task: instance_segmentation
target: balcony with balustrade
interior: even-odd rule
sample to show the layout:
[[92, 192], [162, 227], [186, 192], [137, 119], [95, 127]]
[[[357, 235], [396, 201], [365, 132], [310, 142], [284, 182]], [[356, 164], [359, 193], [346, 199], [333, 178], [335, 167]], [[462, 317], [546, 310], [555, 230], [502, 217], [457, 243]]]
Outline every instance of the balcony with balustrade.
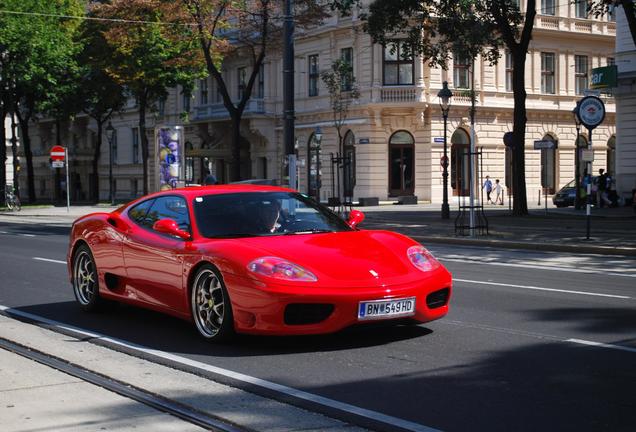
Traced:
[[[214, 103], [194, 106], [192, 119], [193, 121], [214, 120], [221, 120], [229, 118], [229, 114], [223, 103]], [[264, 99], [258, 99], [252, 98], [247, 103], [244, 112], [244, 117], [247, 117], [251, 115], [260, 115], [265, 114], [265, 103]]]

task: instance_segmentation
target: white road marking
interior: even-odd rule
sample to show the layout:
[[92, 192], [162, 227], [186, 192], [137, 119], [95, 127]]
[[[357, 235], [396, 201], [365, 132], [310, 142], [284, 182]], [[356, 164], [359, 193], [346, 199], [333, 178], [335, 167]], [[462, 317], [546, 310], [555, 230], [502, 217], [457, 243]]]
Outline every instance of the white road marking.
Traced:
[[34, 260], [49, 262], [63, 264], [67, 264], [66, 261], [57, 260], [53, 259], [44, 258], [40, 257], [33, 257]]
[[607, 344], [603, 343], [572, 338], [568, 339], [552, 335], [533, 332], [521, 331], [505, 328], [454, 320], [444, 319], [436, 322], [440, 324], [446, 324], [482, 330], [516, 335], [523, 336], [557, 342], [572, 343], [608, 349], [618, 350], [627, 352], [636, 353], [636, 348], [612, 344]]
[[14, 316], [18, 316], [64, 330], [73, 332], [94, 339], [99, 339], [108, 343], [171, 361], [253, 385], [334, 409], [384, 423], [390, 426], [416, 432], [439, 432], [438, 430], [427, 426], [334, 400], [276, 383], [218, 367], [173, 354], [150, 348], [69, 325], [33, 314], [14, 309], [0, 304], [0, 312], [4, 312]]
[[618, 345], [601, 343], [597, 342], [577, 339], [568, 339], [564, 342], [567, 342], [602, 348], [612, 349], [636, 353], [636, 348], [627, 347]]
[[624, 299], [631, 299], [631, 297], [627, 296], [607, 294], [590, 292], [569, 290], [550, 288], [541, 287], [526, 285], [520, 285], [512, 284], [481, 281], [453, 278], [453, 281], [477, 284], [511, 287], [523, 289], [536, 290], [542, 291], [557, 292], [571, 294], [584, 295], [604, 297]]
[[499, 262], [479, 261], [471, 259], [454, 258], [452, 257], [434, 254], [440, 261], [444, 261], [466, 263], [481, 265], [489, 265], [511, 267], [534, 269], [558, 271], [579, 273], [592, 274], [601, 274], [614, 276], [636, 278], [636, 274], [619, 273], [615, 272], [619, 269], [614, 269], [614, 272], [610, 272], [600, 269], [581, 269], [538, 264], [529, 264], [507, 263]]
[[23, 234], [18, 234], [25, 237], [36, 237], [36, 235], [32, 234], [27, 234], [21, 233]]
[[6, 231], [0, 231], [0, 234], [10, 234]]

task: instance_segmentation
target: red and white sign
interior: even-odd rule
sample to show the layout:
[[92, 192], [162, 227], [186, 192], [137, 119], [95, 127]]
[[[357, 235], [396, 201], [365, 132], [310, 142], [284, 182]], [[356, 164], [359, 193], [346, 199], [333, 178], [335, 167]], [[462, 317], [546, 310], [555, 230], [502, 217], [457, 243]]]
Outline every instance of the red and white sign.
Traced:
[[51, 160], [56, 161], [64, 161], [65, 159], [65, 148], [61, 146], [53, 146], [50, 152], [50, 156]]

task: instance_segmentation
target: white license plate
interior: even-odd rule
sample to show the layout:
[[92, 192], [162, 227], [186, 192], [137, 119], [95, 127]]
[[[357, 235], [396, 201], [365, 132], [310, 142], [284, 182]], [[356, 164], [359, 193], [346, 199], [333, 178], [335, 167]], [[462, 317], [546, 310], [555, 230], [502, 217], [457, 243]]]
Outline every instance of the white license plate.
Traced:
[[389, 300], [381, 300], [361, 302], [359, 303], [358, 314], [358, 320], [376, 319], [389, 318], [414, 315], [415, 311], [415, 297], [406, 298]]

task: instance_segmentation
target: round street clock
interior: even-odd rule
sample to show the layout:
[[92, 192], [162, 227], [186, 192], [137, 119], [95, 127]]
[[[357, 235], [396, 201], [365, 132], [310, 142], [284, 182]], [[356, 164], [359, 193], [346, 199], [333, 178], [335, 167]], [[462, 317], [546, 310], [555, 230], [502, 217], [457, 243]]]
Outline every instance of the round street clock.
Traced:
[[586, 128], [590, 130], [595, 128], [602, 123], [605, 117], [605, 107], [603, 101], [599, 98], [595, 96], [586, 96], [578, 103], [578, 116], [581, 122]]

